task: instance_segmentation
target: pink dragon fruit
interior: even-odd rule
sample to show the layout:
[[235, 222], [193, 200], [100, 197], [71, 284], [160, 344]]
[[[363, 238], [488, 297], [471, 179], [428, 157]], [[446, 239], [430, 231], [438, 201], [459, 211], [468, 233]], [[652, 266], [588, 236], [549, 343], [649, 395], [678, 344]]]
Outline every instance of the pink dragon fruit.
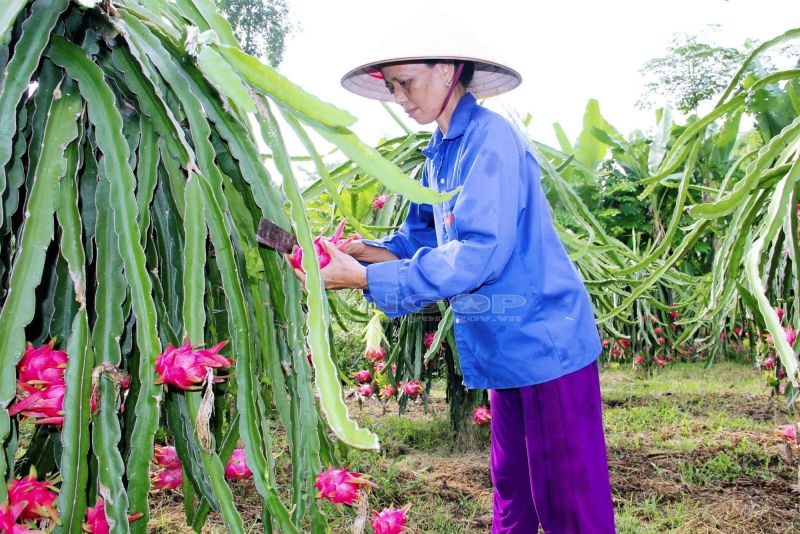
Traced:
[[619, 339], [617, 342], [619, 345], [623, 347], [623, 349], [628, 347], [630, 343], [630, 339], [626, 339], [622, 338], [624, 339]]
[[18, 388], [27, 394], [7, 409], [10, 416], [21, 414], [26, 417], [33, 419], [35, 424], [52, 424], [59, 425], [63, 424], [64, 415], [63, 406], [64, 396], [66, 387], [63, 383], [47, 385], [45, 389], [41, 390], [22, 382], [18, 382]]
[[639, 365], [643, 364], [644, 363], [644, 359], [641, 355], [637, 354], [634, 358], [634, 364]]
[[484, 406], [480, 406], [475, 409], [473, 413], [473, 420], [474, 424], [479, 425], [485, 425], [490, 423], [491, 419], [491, 414], [490, 409]]
[[183, 481], [182, 471], [180, 467], [172, 468], [162, 470], [151, 474], [151, 481], [154, 487], [159, 490], [165, 490], [169, 489], [172, 490], [180, 487]]
[[789, 443], [793, 444], [797, 444], [796, 431], [794, 425], [787, 425], [782, 428], [778, 431], [778, 435], [783, 439]]
[[83, 525], [83, 531], [94, 534], [109, 534], [109, 528], [105, 514], [104, 501], [98, 496], [95, 506], [87, 508], [87, 520]]
[[654, 333], [658, 336], [662, 334], [663, 332], [663, 328], [660, 326], [658, 326], [654, 328]]
[[365, 479], [363, 474], [352, 472], [346, 469], [340, 469], [331, 467], [319, 473], [317, 476], [314, 484], [318, 491], [318, 498], [324, 498], [329, 500], [335, 504], [344, 504], [350, 506], [354, 506], [359, 499], [359, 491], [362, 485], [372, 485], [369, 481]]
[[[669, 312], [669, 315], [672, 320], [676, 320], [679, 316], [679, 313], [676, 311], [674, 310]], [[677, 306], [674, 303], [670, 305], [671, 308], [675, 308]]]
[[381, 194], [373, 199], [372, 204], [372, 208], [375, 209], [379, 209], [383, 208], [388, 198], [388, 194]]
[[388, 399], [394, 396], [396, 392], [394, 387], [392, 385], [388, 385], [381, 389], [380, 394], [382, 398], [387, 399]]
[[37, 481], [37, 475], [35, 470], [31, 468], [30, 474], [24, 478], [11, 480], [8, 486], [8, 502], [13, 506], [22, 503], [23, 507], [19, 516], [23, 520], [30, 519], [49, 518], [54, 520], [58, 518], [55, 506], [57, 495], [53, 486], [46, 481]]
[[657, 356], [656, 357], [655, 359], [657, 366], [662, 367], [666, 365], [666, 361]]
[[246, 479], [252, 477], [253, 474], [247, 464], [245, 450], [242, 448], [236, 448], [233, 452], [230, 458], [228, 459], [225, 470], [225, 477], [233, 479]]
[[728, 337], [727, 336], [725, 332], [721, 332], [719, 338], [720, 336], [720, 339], [724, 340]]
[[611, 352], [612, 356], [617, 357], [620, 355], [620, 349], [616, 348], [613, 348]]
[[424, 341], [424, 345], [427, 351], [429, 349], [433, 342], [436, 334], [436, 332], [431, 332], [427, 334], [426, 335]]
[[733, 331], [736, 336], [738, 336], [741, 334], [742, 330], [742, 328], [738, 326], [734, 328]]
[[422, 385], [421, 381], [412, 381], [405, 382], [401, 387], [401, 391], [410, 398], [414, 399], [420, 394]]
[[[96, 505], [93, 507], [87, 507], [87, 519], [83, 526], [84, 531], [91, 534], [109, 534], [109, 528], [105, 512], [103, 498], [97, 497]], [[142, 517], [144, 513], [138, 512], [128, 517], [128, 521], [132, 522]]]
[[154, 445], [154, 456], [153, 461], [157, 466], [168, 469], [180, 468], [181, 464], [174, 446], [160, 445]]
[[657, 343], [660, 345], [662, 345], [666, 343], [666, 341], [665, 337], [661, 336], [659, 338], [658, 336]]
[[369, 384], [365, 384], [355, 388], [357, 393], [363, 397], [367, 398], [371, 396], [373, 394], [373, 390], [371, 385]]
[[780, 323], [783, 319], [784, 314], [784, 310], [780, 307], [775, 307], [774, 310], [778, 317]]
[[350, 374], [359, 382], [363, 383], [367, 383], [371, 381], [372, 377], [370, 370], [361, 370]]
[[768, 357], [761, 362], [761, 366], [765, 369], [770, 370], [774, 369], [775, 365], [775, 361], [772, 357]]
[[789, 327], [785, 327], [784, 330], [786, 337], [787, 343], [791, 346], [793, 345], [796, 339], [797, 335], [796, 331], [793, 328]]
[[366, 350], [365, 354], [366, 358], [374, 364], [383, 360], [387, 353], [386, 349], [381, 347], [382, 348]]
[[[360, 234], [354, 233], [346, 238], [341, 237], [347, 221], [343, 219], [336, 228], [334, 235], [329, 238], [322, 236], [315, 238], [314, 242], [315, 251], [319, 261], [320, 270], [324, 268], [330, 263], [331, 259], [330, 255], [326, 250], [323, 242], [326, 241], [335, 244], [338, 249], [343, 251], [346, 246], [351, 242], [355, 240], [359, 240], [363, 238]], [[303, 252], [302, 247], [296, 246], [289, 257], [289, 261], [293, 268], [300, 270], [305, 272], [302, 266]]]
[[401, 534], [405, 529], [405, 524], [407, 520], [406, 514], [410, 508], [410, 504], [400, 509], [390, 508], [382, 510], [380, 513], [374, 512], [375, 516], [371, 521], [374, 534]]
[[[384, 362], [380, 362], [375, 365], [375, 369], [376, 373], [384, 373], [385, 370], [387, 366], [388, 365]], [[397, 367], [396, 364], [391, 364], [390, 368], [393, 374], [395, 372]]]
[[49, 343], [38, 348], [34, 348], [32, 344], [28, 343], [25, 353], [17, 365], [19, 376], [19, 381], [35, 386], [40, 386], [64, 382], [64, 374], [68, 358], [67, 353], [59, 350], [52, 350], [56, 340], [52, 339]]
[[0, 504], [0, 532], [7, 534], [39, 534], [38, 531], [31, 530], [25, 525], [17, 524], [16, 522], [25, 508], [25, 503], [21, 502], [14, 505], [4, 504]]
[[[219, 350], [226, 345], [227, 341], [221, 342], [208, 349], [197, 349], [188, 341], [177, 349], [170, 344], [164, 352], [157, 357], [155, 365], [156, 372], [160, 375], [155, 382], [159, 384], [170, 384], [185, 390], [199, 389], [201, 383], [206, 379], [207, 369], [212, 368], [229, 368], [231, 364], [230, 360], [219, 354]], [[221, 382], [225, 378], [215, 377], [214, 382]]]
[[601, 344], [604, 349], [608, 348], [610, 344], [608, 340], [602, 340]]

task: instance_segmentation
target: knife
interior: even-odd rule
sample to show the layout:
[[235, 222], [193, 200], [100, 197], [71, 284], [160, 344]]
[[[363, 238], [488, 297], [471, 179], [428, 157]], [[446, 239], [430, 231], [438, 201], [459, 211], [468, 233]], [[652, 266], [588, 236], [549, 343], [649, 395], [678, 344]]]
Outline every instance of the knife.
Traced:
[[261, 244], [267, 247], [283, 253], [290, 254], [298, 243], [296, 237], [273, 222], [267, 219], [261, 218], [256, 235], [256, 240]]

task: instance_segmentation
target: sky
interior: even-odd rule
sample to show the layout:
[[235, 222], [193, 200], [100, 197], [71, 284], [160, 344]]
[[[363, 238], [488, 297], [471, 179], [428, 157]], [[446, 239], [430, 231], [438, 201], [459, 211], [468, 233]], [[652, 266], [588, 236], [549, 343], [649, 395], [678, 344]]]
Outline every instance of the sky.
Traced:
[[[748, 37], [764, 41], [800, 25], [800, 11], [795, 0], [561, 0], [545, 2], [530, 0], [429, 0], [423, 3], [416, 0], [288, 0], [291, 18], [297, 27], [287, 41], [284, 60], [278, 70], [309, 92], [350, 112], [359, 119], [351, 129], [371, 145], [382, 137], [400, 135], [402, 131], [378, 102], [358, 97], [341, 88], [339, 81], [344, 73], [379, 51], [388, 40], [403, 45], [403, 39], [419, 40], [426, 31], [436, 32], [450, 21], [498, 54], [522, 75], [523, 84], [510, 93], [486, 100], [485, 105], [502, 113], [510, 110], [533, 117], [528, 130], [535, 140], [555, 145], [552, 123], [559, 122], [573, 141], [579, 134], [584, 107], [590, 98], [599, 99], [602, 115], [623, 134], [638, 129], [645, 131], [655, 126], [655, 112], [634, 107], [644, 91], [644, 79], [639, 70], [648, 59], [664, 55], [675, 33], [706, 34], [714, 44], [741, 48]], [[436, 125], [422, 126], [410, 122], [412, 130], [432, 130]], [[720, 26], [711, 34], [709, 25]]]

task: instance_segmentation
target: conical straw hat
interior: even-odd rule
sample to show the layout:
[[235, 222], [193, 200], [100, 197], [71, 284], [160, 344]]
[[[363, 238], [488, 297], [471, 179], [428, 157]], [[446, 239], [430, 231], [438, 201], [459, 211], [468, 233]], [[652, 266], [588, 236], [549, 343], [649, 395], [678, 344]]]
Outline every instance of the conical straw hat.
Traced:
[[466, 89], [478, 99], [497, 95], [515, 89], [522, 81], [520, 74], [509, 66], [493, 51], [472, 33], [463, 29], [451, 18], [429, 5], [422, 10], [410, 9], [405, 11], [414, 14], [415, 18], [402, 23], [403, 15], [392, 16], [390, 21], [384, 16], [380, 23], [367, 26], [375, 36], [365, 36], [362, 42], [370, 44], [357, 52], [358, 56], [354, 62], [357, 66], [348, 71], [341, 79], [342, 87], [354, 93], [368, 98], [386, 101], [394, 100], [377, 68], [383, 64], [400, 62], [414, 62], [437, 59], [459, 61], [472, 61], [475, 65], [475, 74]]

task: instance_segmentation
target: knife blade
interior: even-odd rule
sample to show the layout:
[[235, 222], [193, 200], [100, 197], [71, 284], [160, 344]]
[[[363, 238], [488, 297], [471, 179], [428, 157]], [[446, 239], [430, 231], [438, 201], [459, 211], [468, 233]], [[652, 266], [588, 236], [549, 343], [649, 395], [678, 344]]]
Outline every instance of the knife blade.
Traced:
[[256, 235], [256, 239], [260, 244], [286, 254], [290, 254], [294, 248], [298, 244], [296, 237], [273, 222], [267, 219], [261, 218]]

